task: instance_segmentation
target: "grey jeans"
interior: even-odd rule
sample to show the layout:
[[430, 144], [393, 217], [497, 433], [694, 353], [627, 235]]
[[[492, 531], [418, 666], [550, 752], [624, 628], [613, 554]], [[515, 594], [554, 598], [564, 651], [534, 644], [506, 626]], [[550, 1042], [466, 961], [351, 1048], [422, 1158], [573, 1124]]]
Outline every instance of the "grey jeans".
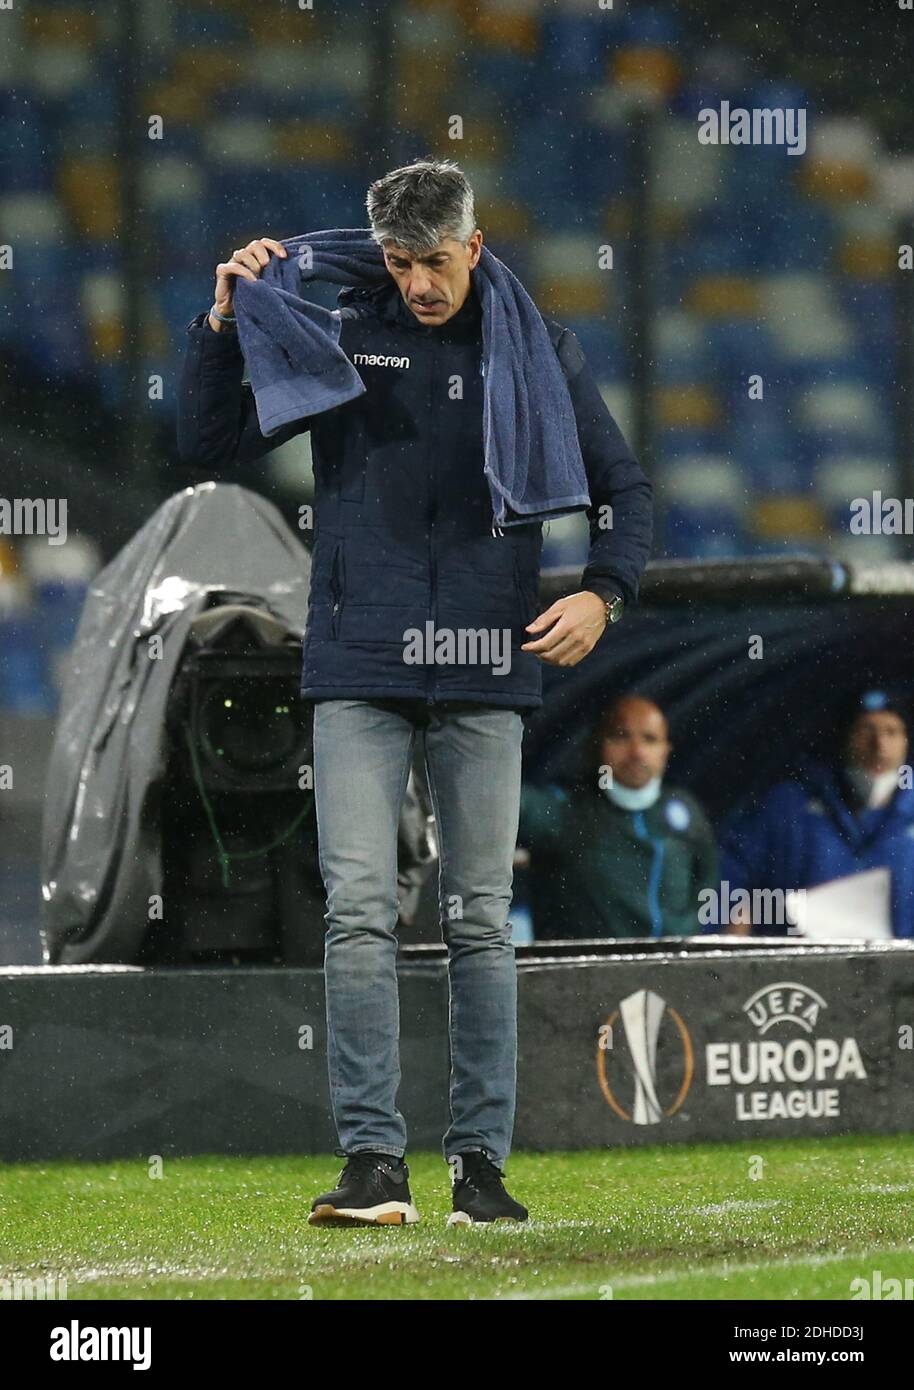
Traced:
[[400, 1073], [397, 973], [397, 827], [418, 728], [424, 731], [426, 765], [440, 847], [439, 905], [442, 934], [449, 953], [450, 1124], [441, 1144], [446, 1160], [468, 1149], [481, 1149], [500, 1167], [508, 1156], [514, 1123], [517, 1049], [516, 969], [508, 922], [519, 811], [523, 719], [515, 710], [463, 703], [427, 704], [420, 701], [329, 700], [314, 704], [314, 778], [320, 864], [326, 892], [325, 973], [330, 1094], [340, 1146], [347, 1154], [368, 1149], [403, 1156], [407, 1144], [406, 1123], [396, 1104]]

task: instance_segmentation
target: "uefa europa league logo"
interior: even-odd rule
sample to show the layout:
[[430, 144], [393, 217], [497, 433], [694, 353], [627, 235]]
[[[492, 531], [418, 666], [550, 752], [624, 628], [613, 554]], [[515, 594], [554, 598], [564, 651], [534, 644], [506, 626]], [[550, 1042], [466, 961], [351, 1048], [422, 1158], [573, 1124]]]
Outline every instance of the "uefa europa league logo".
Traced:
[[[613, 1072], [627, 1070], [632, 1094], [630, 1111], [622, 1105], [613, 1090], [607, 1075], [607, 1050], [599, 1048], [597, 1056], [598, 1079], [606, 1100], [621, 1118], [639, 1125], [655, 1124], [675, 1113], [681, 1106], [690, 1087], [694, 1072], [694, 1057], [690, 1035], [680, 1015], [661, 996], [650, 990], [639, 990], [625, 998], [606, 1022], [610, 1032], [616, 1019], [621, 1018], [628, 1055], [627, 1063], [614, 1061]], [[678, 1092], [670, 1105], [663, 1105], [657, 1091], [657, 1053], [661, 1028], [665, 1018], [669, 1018], [677, 1030], [682, 1048], [682, 1077]]]

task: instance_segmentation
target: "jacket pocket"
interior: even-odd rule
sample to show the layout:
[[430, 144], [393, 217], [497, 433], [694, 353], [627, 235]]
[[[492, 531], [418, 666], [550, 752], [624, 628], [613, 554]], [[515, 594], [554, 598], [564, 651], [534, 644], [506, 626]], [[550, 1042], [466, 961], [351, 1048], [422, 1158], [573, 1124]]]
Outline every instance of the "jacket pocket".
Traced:
[[331, 560], [330, 573], [330, 634], [332, 639], [338, 639], [345, 594], [345, 569], [343, 543], [340, 539], [335, 544]]

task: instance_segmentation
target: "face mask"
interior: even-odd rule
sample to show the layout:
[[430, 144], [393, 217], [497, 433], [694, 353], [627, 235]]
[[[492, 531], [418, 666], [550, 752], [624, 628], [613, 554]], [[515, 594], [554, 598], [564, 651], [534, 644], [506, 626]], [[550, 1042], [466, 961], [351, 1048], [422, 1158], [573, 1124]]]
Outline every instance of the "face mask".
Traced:
[[662, 779], [659, 775], [649, 780], [642, 788], [630, 788], [617, 784], [603, 789], [608, 799], [620, 808], [627, 811], [638, 811], [646, 809], [656, 802], [660, 794]]
[[891, 798], [898, 786], [898, 768], [878, 775], [856, 767], [846, 767], [846, 773], [849, 783], [865, 807], [869, 809], [885, 805]]

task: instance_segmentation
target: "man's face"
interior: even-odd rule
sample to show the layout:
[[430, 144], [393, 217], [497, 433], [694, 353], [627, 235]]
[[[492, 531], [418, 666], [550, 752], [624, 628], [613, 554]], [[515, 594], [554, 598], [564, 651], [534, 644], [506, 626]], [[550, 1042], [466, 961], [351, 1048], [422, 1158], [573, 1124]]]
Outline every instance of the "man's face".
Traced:
[[656, 776], [663, 776], [671, 751], [666, 721], [660, 709], [650, 701], [639, 699], [628, 699], [617, 704], [613, 716], [605, 726], [600, 745], [600, 762], [612, 768], [614, 781], [628, 788], [640, 789]]
[[897, 769], [906, 760], [908, 743], [905, 723], [898, 714], [888, 711], [875, 711], [859, 715], [852, 725], [848, 740], [848, 756], [850, 765], [876, 775]]
[[427, 254], [418, 258], [390, 241], [383, 247], [385, 264], [397, 284], [404, 301], [421, 323], [434, 326], [442, 325], [459, 310], [469, 293], [471, 271], [477, 264], [481, 253], [482, 233], [478, 228], [465, 246], [454, 238], [446, 237]]

